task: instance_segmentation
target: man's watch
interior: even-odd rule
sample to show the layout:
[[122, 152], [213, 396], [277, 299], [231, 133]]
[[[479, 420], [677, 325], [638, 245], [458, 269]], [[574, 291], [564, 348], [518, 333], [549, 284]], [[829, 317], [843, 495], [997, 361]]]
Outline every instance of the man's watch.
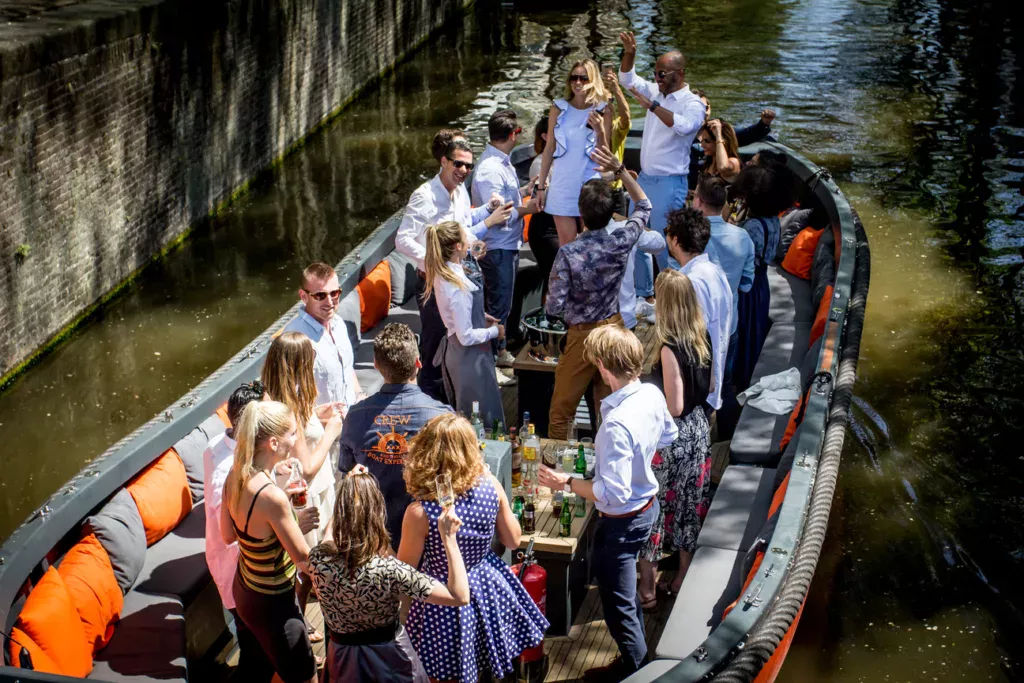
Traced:
[[649, 107], [649, 111], [653, 113], [660, 105], [658, 102], [652, 102], [651, 106]]
[[565, 492], [571, 494], [573, 493], [572, 488], [573, 477], [570, 476], [567, 480], [563, 487]]

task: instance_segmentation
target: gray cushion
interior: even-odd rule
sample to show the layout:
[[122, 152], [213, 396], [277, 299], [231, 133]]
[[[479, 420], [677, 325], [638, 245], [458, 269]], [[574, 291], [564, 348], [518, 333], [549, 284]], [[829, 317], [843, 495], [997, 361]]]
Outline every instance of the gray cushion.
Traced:
[[134, 590], [143, 592], [178, 596], [187, 606], [211, 579], [205, 557], [205, 502], [193, 508], [181, 523], [166, 536], [149, 548]]
[[712, 547], [729, 550], [746, 551], [753, 542], [766, 517], [773, 493], [774, 469], [748, 466], [730, 466], [725, 471], [713, 499], [712, 504], [700, 532], [697, 542], [699, 547]]
[[204, 495], [204, 477], [203, 454], [209, 439], [208, 435], [198, 426], [178, 442], [174, 444], [174, 448], [182, 462], [186, 472], [193, 503], [202, 502]]
[[395, 250], [388, 255], [385, 260], [389, 262], [391, 286], [391, 306], [401, 306], [415, 295], [417, 283], [417, 271], [414, 261], [409, 257]]
[[743, 558], [743, 552], [709, 547], [698, 547], [656, 648], [657, 658], [683, 659], [689, 656], [721, 621], [724, 609], [738, 596], [742, 583], [740, 568]]
[[200, 424], [198, 428], [203, 431], [206, 436], [208, 441], [216, 436], [223, 434], [225, 430], [224, 424], [218, 415], [214, 414], [209, 417]]
[[379, 390], [383, 383], [383, 379], [379, 372], [373, 367], [374, 356], [373, 351], [373, 341], [378, 333], [389, 323], [402, 323], [408, 325], [414, 334], [419, 334], [421, 327], [417, 303], [415, 297], [408, 299], [401, 307], [392, 307], [386, 317], [363, 335], [363, 339], [358, 346], [354, 347], [355, 369], [360, 385], [367, 394], [372, 394]]
[[181, 601], [173, 596], [155, 595], [131, 591], [126, 595], [120, 621], [109, 644], [95, 655], [93, 672], [87, 678], [117, 683], [139, 683], [155, 681], [187, 681], [186, 660], [185, 618]]
[[754, 383], [761, 377], [781, 372], [789, 368], [800, 367], [808, 350], [808, 342], [812, 325], [809, 321], [805, 323], [774, 323], [771, 327], [764, 343], [752, 376]]
[[827, 286], [832, 285], [835, 280], [835, 239], [833, 231], [830, 227], [825, 229], [817, 245], [813, 258], [810, 284], [811, 288], [813, 311], [817, 311]]
[[128, 592], [134, 584], [141, 571], [146, 558], [147, 546], [144, 525], [134, 500], [126, 489], [121, 489], [94, 515], [88, 517], [85, 522], [86, 533], [93, 532], [109, 555], [116, 579], [123, 592]]
[[361, 337], [361, 314], [358, 290], [354, 289], [340, 300], [336, 313], [344, 320], [351, 344], [353, 349], [358, 348]]
[[810, 282], [783, 270], [780, 266], [768, 266], [767, 271], [770, 292], [769, 313], [770, 320], [775, 323], [784, 322], [802, 322], [813, 323], [816, 311], [812, 306]]
[[776, 262], [781, 263], [784, 259], [787, 252], [795, 236], [809, 225], [813, 209], [793, 209], [780, 218], [780, 241], [776, 253]]

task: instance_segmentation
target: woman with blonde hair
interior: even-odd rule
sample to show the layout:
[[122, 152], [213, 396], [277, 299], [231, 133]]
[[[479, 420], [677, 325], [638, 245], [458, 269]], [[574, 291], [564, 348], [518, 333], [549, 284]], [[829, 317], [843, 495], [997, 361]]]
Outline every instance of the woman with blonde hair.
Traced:
[[284, 404], [272, 401], [256, 401], [246, 405], [234, 430], [236, 445], [233, 465], [225, 482], [220, 529], [224, 544], [238, 543], [238, 565], [232, 590], [238, 616], [257, 639], [277, 674], [286, 683], [310, 683], [316, 680], [316, 664], [295, 590], [296, 568], [305, 569], [309, 548], [296, 521], [288, 495], [275, 485], [271, 473], [278, 464], [293, 456], [300, 434], [292, 411]]
[[435, 478], [439, 475], [450, 476], [454, 501], [451, 505], [463, 521], [456, 538], [468, 571], [470, 603], [462, 607], [447, 607], [417, 601], [411, 606], [405, 626], [429, 676], [434, 680], [475, 683], [485, 671], [499, 680], [513, 669], [513, 660], [524, 650], [540, 643], [549, 624], [510, 569], [490, 547], [495, 533], [505, 548], [518, 549], [522, 531], [499, 481], [486, 470], [475, 433], [466, 419], [450, 413], [432, 418], [411, 442], [405, 463], [406, 490], [417, 500], [406, 509], [398, 558], [410, 566], [420, 566], [423, 572], [442, 581], [447, 576], [446, 559], [439, 525], [445, 511], [439, 501]]
[[503, 407], [497, 382], [495, 362], [490, 342], [494, 339], [504, 339], [505, 328], [493, 317], [484, 313], [484, 290], [469, 279], [462, 267], [468, 251], [461, 225], [451, 220], [427, 227], [426, 242], [424, 299], [435, 293], [439, 314], [448, 332], [434, 359], [423, 359], [441, 367], [446, 392], [458, 412], [470, 416], [473, 402], [478, 402], [484, 424], [492, 424], [493, 420], [504, 421]]
[[[335, 445], [341, 433], [342, 416], [335, 403], [316, 406], [317, 392], [314, 371], [315, 351], [309, 338], [301, 332], [285, 332], [273, 340], [262, 370], [261, 378], [269, 398], [284, 403], [297, 418], [299, 437], [294, 450], [294, 458], [280, 464], [275, 471], [277, 485], [284, 488], [293, 468], [297, 466], [300, 474], [307, 485], [307, 504], [319, 509], [320, 525], [305, 536], [307, 544], [312, 547], [322, 540], [330, 522], [335, 500], [334, 488], [338, 449]], [[304, 613], [311, 587], [309, 577], [301, 574], [298, 586], [299, 604]], [[311, 626], [307, 626], [311, 642], [321, 642], [324, 636]]]
[[712, 351], [711, 340], [690, 278], [674, 269], [660, 272], [656, 282], [656, 330], [661, 346], [659, 360], [652, 370], [653, 382], [661, 388], [679, 433], [671, 445], [655, 455], [652, 466], [659, 485], [660, 515], [640, 556], [640, 600], [645, 611], [656, 606], [656, 569], [663, 552], [680, 552], [679, 571], [671, 584], [662, 584], [657, 587], [671, 595], [678, 592], [695, 550], [697, 537], [709, 503], [711, 458], [709, 425], [703, 406], [708, 396], [712, 378]]
[[432, 604], [457, 607], [467, 605], [470, 598], [467, 572], [455, 537], [462, 523], [453, 508], [444, 511], [437, 520], [438, 533], [447, 563], [447, 584], [443, 583], [396, 559], [391, 552], [391, 541], [386, 525], [385, 501], [375, 478], [365, 466], [357, 464], [339, 483], [330, 539], [315, 547], [309, 554], [309, 569], [331, 637], [327, 658], [327, 669], [331, 681], [383, 681], [427, 683], [428, 678], [399, 618], [401, 598], [405, 596]]
[[696, 140], [702, 147], [704, 155], [704, 167], [700, 173], [717, 177], [729, 183], [738, 175], [741, 169], [738, 140], [733, 125], [718, 118], [707, 121], [698, 133]]
[[590, 155], [595, 148], [611, 140], [612, 126], [612, 110], [608, 105], [610, 95], [602, 80], [598, 66], [593, 60], [585, 59], [574, 63], [568, 72], [563, 98], [555, 100], [549, 112], [548, 138], [545, 144], [538, 183], [538, 209], [553, 216], [561, 245], [573, 241], [577, 234], [578, 205], [581, 188], [586, 181], [600, 177], [600, 172]]

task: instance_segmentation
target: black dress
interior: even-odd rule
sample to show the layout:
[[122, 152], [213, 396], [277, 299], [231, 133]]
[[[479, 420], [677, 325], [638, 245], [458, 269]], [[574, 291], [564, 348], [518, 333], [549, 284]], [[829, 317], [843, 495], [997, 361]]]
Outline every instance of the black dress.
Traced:
[[[662, 553], [671, 553], [679, 550], [694, 552], [698, 535], [710, 501], [711, 465], [710, 432], [709, 423], [702, 407], [708, 396], [711, 382], [711, 363], [698, 367], [684, 351], [673, 343], [667, 346], [672, 351], [680, 368], [685, 397], [684, 412], [674, 418], [679, 434], [670, 446], [656, 453], [652, 462], [652, 468], [659, 484], [660, 513], [647, 542], [641, 552], [640, 558], [653, 562], [659, 561]], [[652, 382], [664, 391], [663, 368], [660, 359], [652, 370]], [[711, 348], [711, 337], [707, 335], [707, 344]]]

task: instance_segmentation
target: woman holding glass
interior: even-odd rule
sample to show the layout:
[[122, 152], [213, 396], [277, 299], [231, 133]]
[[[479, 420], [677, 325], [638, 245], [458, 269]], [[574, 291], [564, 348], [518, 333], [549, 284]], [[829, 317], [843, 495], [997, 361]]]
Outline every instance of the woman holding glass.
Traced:
[[443, 583], [396, 559], [391, 553], [391, 540], [385, 524], [386, 510], [384, 499], [376, 480], [365, 466], [357, 464], [339, 483], [330, 539], [309, 552], [309, 569], [331, 637], [327, 655], [327, 669], [332, 681], [384, 681], [427, 683], [428, 677], [405, 629], [399, 621], [401, 598], [405, 596], [431, 604], [457, 607], [468, 604], [470, 595], [467, 573], [456, 539], [461, 523], [453, 507], [446, 509], [437, 520], [438, 533], [447, 563], [447, 584]]
[[508, 566], [490, 549], [494, 534], [508, 549], [518, 548], [522, 532], [501, 485], [485, 468], [476, 436], [468, 420], [453, 413], [432, 418], [410, 443], [404, 473], [408, 492], [417, 500], [406, 509], [398, 559], [443, 582], [448, 577], [447, 560], [438, 523], [444, 512], [442, 502], [454, 508], [462, 523], [456, 538], [468, 572], [470, 603], [462, 608], [415, 602], [411, 606], [406, 623], [409, 635], [428, 675], [434, 680], [475, 683], [484, 671], [499, 679], [513, 670], [513, 659], [524, 650], [540, 643], [549, 624]]
[[[599, 68], [592, 59], [576, 61], [569, 70], [565, 85], [564, 98], [555, 100], [550, 110], [548, 130], [552, 131], [545, 145], [538, 183], [538, 209], [553, 216], [561, 245], [574, 241], [577, 234], [578, 205], [581, 188], [586, 181], [600, 177], [600, 173], [590, 155], [599, 143], [599, 137], [605, 141], [611, 140], [612, 128], [612, 109], [607, 106], [610, 96], [600, 76]], [[599, 131], [594, 126], [598, 119]]]

